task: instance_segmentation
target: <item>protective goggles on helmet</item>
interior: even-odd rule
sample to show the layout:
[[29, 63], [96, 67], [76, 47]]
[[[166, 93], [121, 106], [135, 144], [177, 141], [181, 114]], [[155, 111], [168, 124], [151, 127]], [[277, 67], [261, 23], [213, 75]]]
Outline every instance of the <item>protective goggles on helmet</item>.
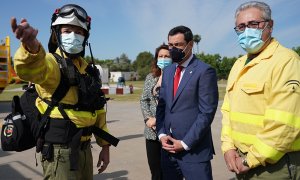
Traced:
[[86, 23], [87, 23], [88, 26], [90, 26], [91, 19], [87, 14], [85, 10], [81, 7], [77, 5], [73, 4], [67, 4], [69, 5], [65, 5], [59, 9], [56, 9], [54, 15], [55, 13], [56, 17], [63, 17], [61, 18], [71, 15], [73, 13], [81, 22]]

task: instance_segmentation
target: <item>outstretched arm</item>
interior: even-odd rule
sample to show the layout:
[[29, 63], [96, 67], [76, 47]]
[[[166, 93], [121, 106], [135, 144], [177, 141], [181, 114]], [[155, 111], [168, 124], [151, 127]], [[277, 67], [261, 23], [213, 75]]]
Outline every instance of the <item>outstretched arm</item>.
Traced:
[[11, 25], [12, 31], [15, 35], [17, 39], [18, 39], [22, 42], [24, 46], [29, 52], [34, 54], [38, 52], [39, 50], [39, 45], [40, 45], [36, 37], [38, 33], [38, 30], [30, 26], [26, 19], [22, 19], [19, 25], [17, 22], [16, 18], [12, 17], [11, 20]]

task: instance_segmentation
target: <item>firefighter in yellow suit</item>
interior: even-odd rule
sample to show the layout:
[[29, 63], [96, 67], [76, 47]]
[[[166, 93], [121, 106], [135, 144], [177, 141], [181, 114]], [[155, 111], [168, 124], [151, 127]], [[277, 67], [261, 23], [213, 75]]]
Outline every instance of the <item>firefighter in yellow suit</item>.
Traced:
[[[54, 92], [60, 82], [61, 74], [59, 66], [54, 56], [50, 53], [46, 53], [40, 42], [36, 38], [38, 31], [29, 25], [28, 20], [22, 19], [19, 25], [14, 17], [11, 21], [12, 30], [17, 38], [22, 42], [14, 57], [15, 69], [19, 77], [26, 81], [30, 81], [36, 84], [36, 89], [40, 97], [47, 100], [51, 100], [51, 96]], [[49, 51], [56, 51], [56, 53], [67, 58], [73, 62], [80, 74], [85, 74], [85, 70], [87, 63], [82, 57], [84, 53], [85, 47], [89, 34], [91, 19], [83, 8], [77, 5], [72, 4], [68, 4], [56, 10], [53, 15], [51, 28], [52, 32], [49, 42]], [[52, 160], [43, 160], [42, 163], [45, 179], [93, 179], [93, 163], [90, 142], [91, 134], [81, 137], [81, 144], [85, 146], [80, 148], [79, 157], [78, 170], [70, 170], [70, 161], [69, 157], [70, 151], [70, 147], [60, 144], [54, 144], [53, 156]], [[67, 115], [77, 128], [95, 126], [107, 131], [105, 110], [101, 109], [94, 112], [84, 111], [69, 109], [64, 109]], [[102, 147], [97, 165], [99, 173], [103, 172], [107, 167], [109, 163], [109, 143], [96, 136], [96, 141], [98, 145]], [[78, 102], [78, 86], [71, 86], [65, 97], [61, 101], [61, 103], [73, 105]], [[39, 97], [36, 101], [36, 106], [43, 115], [48, 105], [42, 100]], [[50, 118], [62, 118], [62, 115], [56, 106], [50, 113]], [[63, 51], [58, 51], [60, 47]]]
[[232, 68], [228, 79], [225, 97], [221, 110], [223, 114], [221, 140], [225, 161], [229, 170], [236, 173], [237, 179], [300, 179], [300, 67], [300, 58], [295, 52], [282, 46], [275, 38], [271, 37], [273, 26], [273, 21], [271, 18], [271, 10], [269, 6], [262, 2], [251, 1], [243, 4], [236, 10], [236, 23], [235, 31], [237, 32], [240, 45], [248, 54], [238, 59]]

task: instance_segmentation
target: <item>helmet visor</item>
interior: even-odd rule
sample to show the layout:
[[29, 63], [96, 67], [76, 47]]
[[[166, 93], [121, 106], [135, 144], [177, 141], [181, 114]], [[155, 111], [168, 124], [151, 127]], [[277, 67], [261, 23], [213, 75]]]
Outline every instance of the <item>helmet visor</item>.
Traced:
[[70, 14], [74, 13], [77, 18], [81, 21], [84, 22], [88, 22], [88, 23], [90, 22], [90, 18], [87, 14], [85, 10], [79, 6], [75, 5], [66, 5], [64, 6], [60, 9], [58, 9], [58, 16], [62, 17], [70, 15]]
[[74, 13], [71, 13], [73, 14], [64, 17], [58, 17], [52, 25], [53, 26], [57, 25], [61, 25], [65, 24], [77, 26], [82, 28], [86, 30], [86, 31], [90, 31], [89, 30], [88, 24], [81, 21], [74, 15]]
[[69, 24], [81, 27], [88, 31], [90, 30], [90, 25], [91, 19], [87, 14], [85, 10], [79, 6], [74, 4], [67, 4], [69, 5], [65, 5], [59, 9], [56, 9], [55, 13], [53, 14], [52, 21], [52, 26], [62, 24]]

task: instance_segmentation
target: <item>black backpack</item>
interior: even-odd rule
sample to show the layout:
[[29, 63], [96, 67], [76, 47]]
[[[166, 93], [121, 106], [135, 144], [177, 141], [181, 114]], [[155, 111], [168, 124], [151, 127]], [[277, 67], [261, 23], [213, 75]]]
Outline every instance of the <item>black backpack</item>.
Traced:
[[[12, 112], [4, 119], [4, 123], [1, 132], [1, 146], [4, 151], [23, 151], [31, 148], [37, 146], [36, 152], [39, 152], [41, 147], [40, 137], [43, 137], [49, 123], [49, 119], [48, 117], [53, 108], [58, 105], [60, 101], [66, 94], [70, 87], [70, 86], [65, 77], [62, 77], [58, 86], [51, 98], [51, 102], [45, 102], [49, 105], [44, 114], [41, 114], [35, 105], [35, 102], [38, 96], [34, 85], [28, 87], [21, 97], [14, 96], [12, 103]], [[87, 109], [80, 107], [79, 108], [84, 110], [97, 109], [92, 106], [86, 104], [96, 104], [97, 107], [103, 107], [106, 102], [104, 95], [100, 88], [102, 87], [95, 86], [95, 91], [96, 89], [100, 90], [97, 97], [91, 98], [79, 93], [80, 98], [79, 100], [84, 101]], [[111, 145], [117, 146], [119, 140], [110, 134], [101, 129], [92, 126], [92, 132], [98, 136], [109, 142]], [[92, 80], [90, 81], [85, 80], [83, 84], [87, 85], [96, 83]], [[97, 104], [93, 101], [88, 101], [88, 99], [100, 99]], [[59, 56], [53, 54], [59, 62]], [[63, 74], [62, 69], [61, 70], [61, 74]]]
[[17, 96], [14, 96], [12, 102], [12, 113], [11, 113], [5, 117], [3, 125], [1, 132], [1, 146], [4, 151], [23, 151], [32, 148], [36, 145], [37, 136], [36, 136], [39, 124], [41, 117], [41, 115], [35, 105], [35, 101], [38, 96], [34, 86], [35, 85], [28, 87], [21, 97]]
[[52, 110], [66, 94], [70, 86], [67, 85], [64, 78], [61, 78], [60, 82], [57, 88], [51, 98], [51, 102], [49, 103], [47, 108], [44, 114], [41, 114], [35, 105], [36, 99], [39, 97], [34, 84], [31, 84], [29, 87], [23, 88], [26, 91], [20, 96], [14, 96], [12, 102], [12, 110], [10, 114], [5, 117], [3, 125], [1, 132], [1, 146], [3, 151], [16, 151], [18, 152], [30, 149], [39, 144], [38, 139], [41, 135], [45, 129], [48, 118], [48, 116]]
[[[43, 128], [45, 123], [44, 120], [49, 114], [52, 108], [46, 110], [45, 114], [41, 115], [39, 111], [35, 105], [35, 102], [38, 96], [34, 85], [30, 85], [32, 86], [26, 88], [26, 90], [21, 97], [18, 96], [14, 96], [12, 102], [12, 112], [5, 117], [3, 125], [1, 131], [1, 146], [3, 151], [16, 151], [18, 152], [30, 149], [37, 145], [37, 141]], [[114, 146], [117, 146], [119, 140], [110, 134], [99, 128], [93, 127], [92, 132], [98, 136], [104, 139]], [[62, 97], [62, 92], [66, 91], [66, 89], [57, 87], [62, 90], [58, 94]], [[59, 95], [54, 95], [57, 97]]]

